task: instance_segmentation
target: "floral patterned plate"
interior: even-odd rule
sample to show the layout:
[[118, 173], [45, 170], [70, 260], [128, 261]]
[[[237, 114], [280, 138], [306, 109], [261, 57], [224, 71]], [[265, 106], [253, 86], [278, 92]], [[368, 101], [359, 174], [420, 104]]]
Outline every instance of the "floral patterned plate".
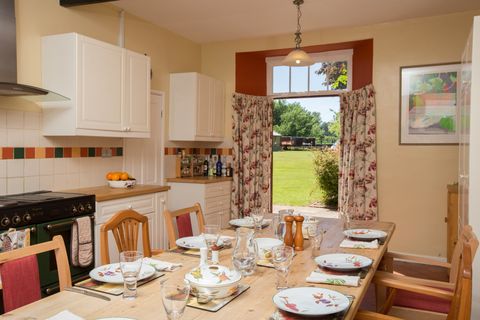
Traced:
[[[123, 284], [123, 276], [122, 276], [119, 263], [111, 264], [100, 266], [90, 271], [89, 276], [93, 279], [97, 281], [108, 283]], [[155, 268], [150, 265], [142, 264], [139, 276], [138, 275], [138, 280], [142, 280], [150, 277], [155, 274]]]
[[343, 232], [347, 237], [356, 239], [371, 240], [385, 238], [387, 235], [387, 233], [383, 231], [379, 230], [369, 229], [348, 229]]
[[350, 303], [349, 299], [341, 293], [336, 291], [322, 288], [306, 287], [298, 287], [294, 288], [290, 288], [279, 292], [273, 297], [273, 301], [278, 308], [288, 312], [305, 316], [317, 316], [333, 314], [340, 312], [348, 308]]
[[341, 271], [349, 271], [364, 268], [369, 266], [372, 264], [372, 260], [370, 258], [363, 256], [354, 254], [334, 253], [319, 256], [315, 258], [315, 262], [321, 267]]
[[[202, 247], [206, 247], [205, 241], [202, 236], [189, 236], [191, 237], [186, 237], [180, 238], [176, 240], [176, 245], [183, 248], [190, 249], [199, 249]], [[227, 244], [227, 243], [231, 243], [232, 238], [227, 236], [220, 236], [220, 237], [217, 243], [218, 246], [223, 246]]]
[[[229, 224], [236, 227], [242, 227], [253, 228], [254, 226], [253, 218], [249, 217], [244, 217], [246, 218], [237, 219], [233, 219], [229, 221]], [[262, 227], [265, 227], [269, 225], [271, 221], [271, 219], [264, 219], [262, 223]]]

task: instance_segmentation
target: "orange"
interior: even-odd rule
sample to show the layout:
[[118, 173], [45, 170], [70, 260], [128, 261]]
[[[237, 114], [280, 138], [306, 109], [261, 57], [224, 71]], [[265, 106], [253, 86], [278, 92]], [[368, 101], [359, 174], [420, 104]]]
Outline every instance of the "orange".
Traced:
[[108, 180], [112, 180], [113, 173], [112, 172], [108, 172], [110, 173], [107, 173], [106, 178]]
[[116, 173], [114, 173], [113, 175], [112, 173], [111, 180], [116, 181], [120, 180], [120, 174]]
[[128, 180], [129, 178], [129, 177], [128, 173], [125, 172], [121, 174], [120, 177], [121, 180]]

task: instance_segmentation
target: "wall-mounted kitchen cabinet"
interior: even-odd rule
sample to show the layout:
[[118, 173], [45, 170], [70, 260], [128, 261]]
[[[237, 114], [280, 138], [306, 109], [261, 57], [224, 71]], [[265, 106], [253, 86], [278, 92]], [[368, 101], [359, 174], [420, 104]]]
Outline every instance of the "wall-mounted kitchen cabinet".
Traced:
[[221, 142], [224, 138], [224, 130], [225, 122], [224, 118], [225, 102], [225, 88], [223, 82], [202, 74], [191, 72], [189, 73], [175, 73], [170, 75], [170, 93], [169, 116], [169, 139], [175, 141], [210, 141]]
[[59, 135], [64, 136], [76, 135], [83, 136], [96, 136], [144, 138], [150, 136], [150, 58], [123, 48], [74, 33], [65, 34], [42, 37], [42, 78], [44, 87], [57, 92], [69, 98], [69, 101], [64, 101], [43, 103], [44, 114], [43, 134], [49, 136]]

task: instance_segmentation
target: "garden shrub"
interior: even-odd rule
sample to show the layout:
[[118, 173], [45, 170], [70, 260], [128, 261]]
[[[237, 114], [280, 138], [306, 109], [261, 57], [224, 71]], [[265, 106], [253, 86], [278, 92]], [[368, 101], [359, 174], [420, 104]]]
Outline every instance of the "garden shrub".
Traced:
[[314, 164], [315, 177], [321, 192], [321, 201], [328, 206], [337, 206], [338, 202], [338, 182], [339, 160], [339, 155], [337, 150], [327, 149], [322, 149], [324, 150], [315, 151], [313, 160]]

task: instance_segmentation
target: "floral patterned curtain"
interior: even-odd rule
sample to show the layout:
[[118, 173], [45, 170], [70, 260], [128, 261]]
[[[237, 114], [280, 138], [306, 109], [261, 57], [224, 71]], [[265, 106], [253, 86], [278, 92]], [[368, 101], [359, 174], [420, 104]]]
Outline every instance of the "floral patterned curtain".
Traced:
[[373, 85], [369, 85], [363, 88], [351, 92], [341, 93], [340, 98], [340, 121], [341, 125], [340, 142], [339, 185], [339, 211], [346, 214], [352, 219], [377, 220], [377, 201], [376, 174], [377, 170], [376, 159], [376, 119], [375, 94]]
[[253, 208], [269, 208], [271, 199], [271, 169], [272, 145], [273, 101], [271, 98], [246, 95], [245, 94], [233, 93], [233, 110], [232, 114], [233, 124], [233, 168], [234, 172], [233, 179], [231, 203], [232, 211], [232, 218], [236, 218], [245, 216], [249, 216]]

